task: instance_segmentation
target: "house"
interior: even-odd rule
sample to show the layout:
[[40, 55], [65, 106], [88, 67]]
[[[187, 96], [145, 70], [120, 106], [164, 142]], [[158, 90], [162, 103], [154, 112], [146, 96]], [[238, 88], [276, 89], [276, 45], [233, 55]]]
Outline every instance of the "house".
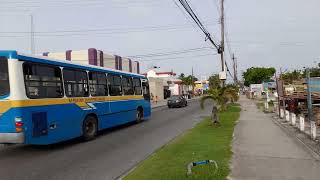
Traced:
[[177, 78], [176, 79], [176, 75], [177, 74], [172, 71], [164, 71], [160, 69], [153, 68], [153, 69], [148, 70], [147, 72], [142, 75], [145, 75], [149, 80], [150, 90], [151, 94], [155, 97], [156, 95], [158, 98], [158, 100], [163, 100], [172, 95], [182, 95], [183, 93], [184, 88], [181, 80]]

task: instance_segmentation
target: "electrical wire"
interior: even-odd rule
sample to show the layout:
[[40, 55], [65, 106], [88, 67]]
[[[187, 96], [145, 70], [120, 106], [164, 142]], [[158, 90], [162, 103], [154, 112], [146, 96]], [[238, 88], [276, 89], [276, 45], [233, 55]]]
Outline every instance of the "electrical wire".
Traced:
[[200, 48], [194, 48], [181, 50], [175, 51], [166, 52], [158, 53], [152, 53], [141, 55], [135, 55], [129, 56], [127, 57], [134, 58], [141, 58], [150, 57], [161, 56], [165, 56], [181, 54], [197, 52], [207, 50], [212, 50], [212, 48], [210, 47], [204, 47]]
[[145, 59], [138, 60], [142, 62], [155, 61], [162, 61], [176, 59], [181, 59], [185, 60], [187, 58], [204, 57], [202, 56], [213, 56], [218, 54], [216, 53], [211, 53], [209, 54], [204, 54], [192, 56], [183, 56], [168, 58], [163, 58], [149, 59], [143, 60]]
[[[34, 32], [36, 37], [47, 36], [74, 36], [89, 35], [89, 33], [96, 34], [94, 35], [105, 34], [119, 34], [135, 32], [157, 31], [180, 30], [183, 29], [188, 29], [192, 27], [189, 25], [180, 25], [178, 26], [154, 26], [138, 28], [122, 28], [106, 29], [108, 28], [100, 29], [92, 29], [76, 30], [72, 30], [52, 31], [39, 31]], [[22, 31], [18, 32], [0, 32], [0, 37], [28, 37], [30, 33], [31, 32]], [[208, 23], [208, 25], [214, 24], [212, 23]]]
[[209, 40], [217, 50], [221, 50], [220, 49], [219, 45], [215, 42], [210, 34], [206, 29], [202, 23], [192, 9], [187, 1], [188, 0], [179, 0], [179, 1], [182, 6], [190, 16], [197, 25], [205, 35], [206, 36], [206, 40]]

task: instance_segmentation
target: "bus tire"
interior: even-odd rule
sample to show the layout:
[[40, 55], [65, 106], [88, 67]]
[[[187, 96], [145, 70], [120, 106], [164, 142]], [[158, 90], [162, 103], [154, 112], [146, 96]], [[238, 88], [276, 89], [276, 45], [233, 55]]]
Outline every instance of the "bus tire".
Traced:
[[98, 126], [98, 122], [96, 118], [97, 117], [92, 116], [88, 115], [90, 116], [87, 116], [83, 123], [83, 138], [85, 141], [89, 141], [95, 139], [96, 135], [97, 137]]
[[139, 107], [136, 112], [136, 122], [139, 123], [142, 121], [143, 117], [143, 109], [140, 107]]

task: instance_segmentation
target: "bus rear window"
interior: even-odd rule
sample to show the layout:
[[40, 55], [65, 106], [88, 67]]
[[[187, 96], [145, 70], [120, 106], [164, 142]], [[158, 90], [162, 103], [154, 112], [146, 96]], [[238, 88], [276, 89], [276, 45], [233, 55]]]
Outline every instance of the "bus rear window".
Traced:
[[10, 91], [9, 81], [8, 66], [8, 61], [6, 57], [0, 57], [0, 96], [4, 96], [9, 95]]

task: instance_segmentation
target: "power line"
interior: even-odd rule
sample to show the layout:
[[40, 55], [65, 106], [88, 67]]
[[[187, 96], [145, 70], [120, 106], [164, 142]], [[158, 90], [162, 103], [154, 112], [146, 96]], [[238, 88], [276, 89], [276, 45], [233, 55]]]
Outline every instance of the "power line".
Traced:
[[179, 0], [179, 1], [182, 6], [190, 16], [197, 25], [205, 35], [207, 41], [208, 39], [219, 52], [220, 48], [218, 44], [216, 43], [215, 42], [210, 34], [206, 29], [202, 23], [192, 9], [188, 3], [187, 0]]
[[[89, 33], [91, 33], [95, 35], [112, 34], [134, 33], [138, 32], [157, 31], [179, 30], [184, 29], [188, 29], [191, 27], [188, 25], [182, 25], [180, 26], [154, 26], [139, 28], [125, 28], [105, 29], [96, 29], [76, 30], [72, 30], [52, 31], [42, 31], [34, 32], [35, 36], [39, 37], [44, 36], [52, 36], [56, 37], [63, 36], [76, 36], [89, 35]], [[0, 32], [0, 34], [4, 34], [5, 35], [0, 35], [0, 37], [27, 37], [30, 32], [25, 31], [25, 32], [19, 31], [21, 32]], [[213, 23], [208, 23], [208, 25], [212, 24]]]
[[27, 8], [31, 8], [36, 9], [34, 8], [49, 7], [53, 8], [58, 7], [63, 7], [84, 6], [95, 6], [104, 7], [108, 4], [108, 6], [112, 5], [112, 7], [133, 7], [139, 5], [139, 6], [143, 5], [144, 6], [149, 5], [153, 5], [159, 1], [140, 1], [128, 2], [130, 1], [124, 2], [116, 2], [112, 4], [108, 3], [105, 2], [107, 1], [103, 1], [91, 0], [89, 1], [51, 1], [47, 2], [39, 1], [38, 2], [34, 1], [30, 2], [4, 2], [0, 3], [2, 4], [1, 8], [5, 9], [10, 8], [16, 9]]
[[212, 50], [212, 48], [210, 47], [203, 47], [201, 48], [194, 48], [181, 50], [175, 51], [166, 52], [158, 53], [153, 53], [141, 55], [137, 55], [129, 56], [127, 57], [134, 58], [141, 58], [148, 57], [161, 56], [165, 56], [181, 54], [196, 52], [201, 51], [208, 50]]
[[179, 57], [165, 58], [148, 59], [145, 60], [141, 59], [143, 60], [138, 60], [142, 62], [155, 61], [162, 61], [175, 59], [179, 59], [186, 60], [186, 58], [193, 58], [197, 57], [210, 56], [217, 55], [217, 53], [212, 53], [208, 54], [205, 54], [193, 56], [183, 56]]

